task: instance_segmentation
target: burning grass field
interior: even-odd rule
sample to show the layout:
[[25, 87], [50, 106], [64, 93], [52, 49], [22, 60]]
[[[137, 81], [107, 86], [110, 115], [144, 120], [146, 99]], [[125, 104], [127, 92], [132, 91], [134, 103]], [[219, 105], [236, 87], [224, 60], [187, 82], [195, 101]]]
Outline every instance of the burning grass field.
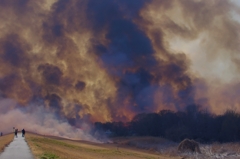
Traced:
[[0, 139], [0, 152], [2, 152], [7, 145], [13, 140], [14, 135], [12, 134], [6, 134], [8, 135], [1, 136]]
[[102, 159], [113, 159], [111, 158], [118, 159], [177, 159], [181, 157], [159, 154], [149, 150], [140, 149], [136, 147], [135, 148], [125, 144], [120, 144], [116, 142], [112, 143], [95, 143], [83, 141], [75, 141], [56, 137], [52, 137], [42, 136], [34, 134], [26, 134], [26, 140], [32, 151], [32, 152], [36, 158], [45, 159], [51, 158], [52, 159], [97, 159], [95, 158]]

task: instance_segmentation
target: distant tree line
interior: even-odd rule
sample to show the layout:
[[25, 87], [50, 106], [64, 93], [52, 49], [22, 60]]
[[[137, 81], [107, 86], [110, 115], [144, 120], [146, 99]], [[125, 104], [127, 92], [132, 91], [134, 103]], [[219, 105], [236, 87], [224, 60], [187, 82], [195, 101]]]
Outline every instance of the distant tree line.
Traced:
[[103, 132], [108, 132], [110, 136], [148, 136], [161, 137], [169, 139], [173, 141], [180, 141], [186, 138], [192, 139], [196, 140], [200, 142], [215, 142], [213, 141], [225, 142], [240, 141], [240, 114], [232, 110], [228, 110], [222, 115], [214, 115], [206, 111], [200, 111], [200, 106], [192, 105], [188, 106], [184, 112], [179, 111], [175, 112], [168, 110], [163, 110], [158, 113], [144, 113], [136, 115], [131, 121], [127, 123], [119, 122], [109, 122], [105, 123], [95, 122], [95, 130], [100, 130]]

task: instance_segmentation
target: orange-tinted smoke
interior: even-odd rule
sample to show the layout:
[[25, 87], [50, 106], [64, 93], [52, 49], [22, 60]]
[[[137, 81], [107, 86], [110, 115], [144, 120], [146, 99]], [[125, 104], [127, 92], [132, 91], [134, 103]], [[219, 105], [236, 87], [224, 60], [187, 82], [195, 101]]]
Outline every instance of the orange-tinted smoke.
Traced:
[[[145, 112], [157, 112], [163, 109], [182, 110], [189, 104], [200, 104], [207, 108], [214, 113], [220, 113], [229, 108], [238, 108], [238, 99], [234, 94], [238, 93], [238, 74], [239, 30], [239, 21], [231, 17], [232, 14], [239, 15], [238, 8], [230, 1], [222, 1], [214, 0], [208, 1], [200, 0], [196, 1], [188, 0], [178, 1], [174, 0], [148, 1], [141, 0], [137, 1], [115, 1], [109, 0], [103, 1], [87, 0], [43, 0], [39, 1], [29, 0], [20, 0], [16, 3], [12, 0], [0, 0], [0, 92], [1, 98], [9, 98], [15, 100], [18, 104], [14, 107], [28, 107], [30, 103], [41, 102], [45, 109], [61, 118], [66, 118], [71, 124], [77, 125], [80, 120], [101, 121], [130, 121], [135, 114]], [[218, 75], [224, 69], [223, 79]]]

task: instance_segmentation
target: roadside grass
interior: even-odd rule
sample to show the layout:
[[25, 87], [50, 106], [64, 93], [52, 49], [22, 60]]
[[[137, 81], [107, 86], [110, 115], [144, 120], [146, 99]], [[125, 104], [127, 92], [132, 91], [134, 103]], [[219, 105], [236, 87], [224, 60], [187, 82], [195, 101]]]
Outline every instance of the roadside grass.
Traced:
[[179, 157], [174, 157], [161, 155], [151, 154], [144, 152], [129, 149], [116, 147], [116, 145], [106, 144], [100, 144], [88, 143], [79, 141], [75, 141], [64, 139], [59, 139], [32, 134], [28, 134], [25, 136], [28, 144], [30, 148], [36, 159], [97, 159], [95, 158], [102, 159], [113, 159], [111, 158], [118, 159], [168, 159], [181, 158]]
[[49, 153], [45, 153], [39, 158], [42, 159], [58, 159], [59, 157], [54, 154]]
[[14, 136], [13, 134], [8, 134], [6, 135], [0, 136], [0, 152], [2, 152], [7, 145], [10, 144], [11, 141], [12, 143]]

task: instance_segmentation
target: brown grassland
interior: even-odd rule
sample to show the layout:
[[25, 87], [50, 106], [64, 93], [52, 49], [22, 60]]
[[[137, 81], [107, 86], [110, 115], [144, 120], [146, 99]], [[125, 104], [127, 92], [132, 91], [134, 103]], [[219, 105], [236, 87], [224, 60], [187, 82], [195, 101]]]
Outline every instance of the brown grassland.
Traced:
[[30, 148], [36, 159], [92, 159], [176, 159], [181, 157], [168, 156], [166, 155], [160, 155], [138, 149], [132, 149], [127, 147], [121, 146], [114, 144], [108, 144], [94, 143], [83, 141], [77, 141], [60, 138], [56, 137], [42, 136], [34, 134], [26, 134], [26, 140]]
[[[191, 159], [199, 158], [197, 159], [228, 158], [235, 159], [240, 158], [240, 145], [238, 142], [228, 143], [220, 143], [204, 144], [200, 144], [200, 148], [202, 153], [179, 153], [177, 150], [178, 143], [172, 143], [164, 138], [144, 137], [127, 137], [111, 138], [112, 143], [94, 143], [85, 141], [77, 140], [71, 140], [58, 137], [48, 136], [44, 136], [35, 134], [27, 133], [25, 138], [32, 152], [36, 159], [178, 159], [182, 158]], [[13, 134], [9, 134], [0, 137], [0, 154], [8, 144], [13, 140], [14, 136]]]
[[14, 136], [13, 134], [6, 134], [8, 135], [4, 135], [0, 137], [0, 152], [2, 152], [7, 145], [13, 140]]

